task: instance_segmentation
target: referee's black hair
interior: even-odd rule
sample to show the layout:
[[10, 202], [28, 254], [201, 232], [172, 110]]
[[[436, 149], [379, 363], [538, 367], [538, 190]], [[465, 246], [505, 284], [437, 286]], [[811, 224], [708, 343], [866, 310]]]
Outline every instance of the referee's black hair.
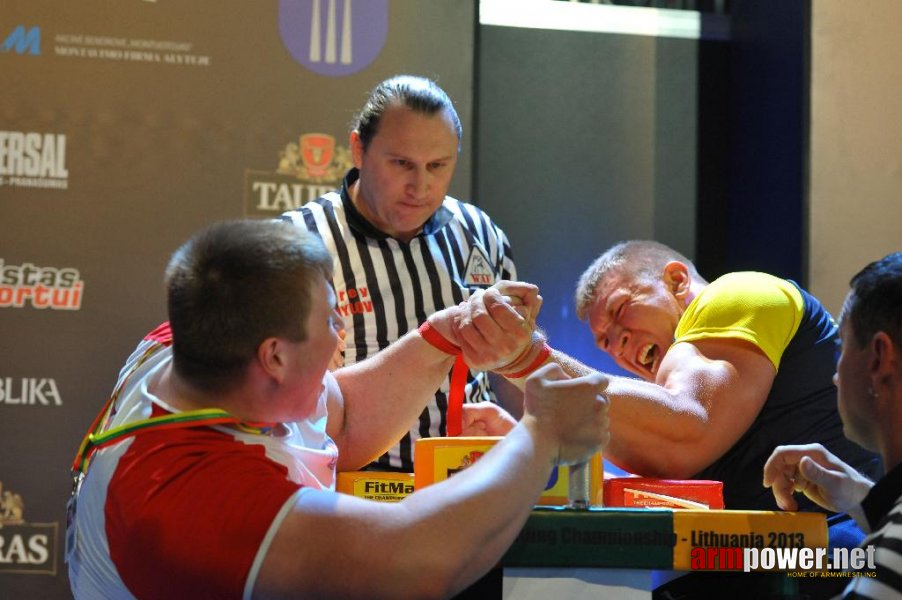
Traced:
[[378, 132], [379, 123], [386, 109], [392, 106], [404, 106], [415, 112], [431, 116], [443, 111], [447, 111], [452, 121], [459, 143], [462, 137], [462, 128], [459, 117], [449, 96], [433, 81], [427, 78], [413, 75], [396, 75], [380, 83], [372, 90], [366, 103], [353, 122], [352, 129], [358, 133], [365, 151], [368, 147], [369, 143]]

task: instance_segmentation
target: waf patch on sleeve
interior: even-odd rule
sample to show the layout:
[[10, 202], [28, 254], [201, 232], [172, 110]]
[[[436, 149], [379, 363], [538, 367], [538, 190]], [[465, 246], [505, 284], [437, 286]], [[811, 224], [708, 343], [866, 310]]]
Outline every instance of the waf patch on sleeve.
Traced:
[[472, 246], [468, 259], [464, 275], [464, 285], [469, 286], [490, 286], [494, 284], [496, 280], [496, 275], [494, 271], [491, 267], [488, 259], [482, 249], [477, 246]]

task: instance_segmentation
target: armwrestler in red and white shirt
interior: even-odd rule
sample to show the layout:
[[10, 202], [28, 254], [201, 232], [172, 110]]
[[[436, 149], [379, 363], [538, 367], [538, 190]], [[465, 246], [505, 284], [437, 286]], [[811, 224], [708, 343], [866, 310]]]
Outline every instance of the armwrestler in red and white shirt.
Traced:
[[[244, 431], [235, 425], [165, 428], [146, 430], [98, 452], [91, 463], [90, 475], [80, 489], [77, 524], [78, 552], [70, 560], [77, 597], [157, 597], [161, 583], [175, 597], [249, 597], [268, 543], [297, 496], [307, 489], [333, 489], [338, 450], [326, 432], [326, 392], [324, 387], [313, 413], [304, 421], [280, 424], [264, 432]], [[108, 428], [116, 427], [178, 412], [148, 391], [148, 385], [171, 360], [171, 334], [165, 325], [144, 338], [120, 374], [119, 382], [125, 384]], [[326, 372], [327, 388], [336, 385], [331, 374]], [[82, 552], [92, 553], [91, 560], [83, 560]]]

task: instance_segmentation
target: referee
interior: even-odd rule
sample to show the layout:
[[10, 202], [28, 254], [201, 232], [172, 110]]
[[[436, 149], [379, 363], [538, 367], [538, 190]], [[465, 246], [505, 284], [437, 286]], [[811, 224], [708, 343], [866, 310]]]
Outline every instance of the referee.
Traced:
[[[475, 290], [487, 288], [500, 279], [517, 280], [510, 245], [504, 232], [479, 208], [445, 195], [456, 165], [463, 129], [450, 97], [434, 82], [418, 76], [398, 75], [376, 85], [354, 123], [349, 142], [354, 165], [344, 178], [342, 187], [282, 216], [297, 225], [318, 233], [333, 256], [336, 303], [345, 325], [344, 364], [356, 363], [381, 350], [424, 321], [429, 314], [465, 300]], [[413, 472], [413, 441], [420, 438], [448, 435], [449, 374], [417, 420], [397, 444], [370, 466], [373, 470]], [[467, 371], [463, 395], [466, 402], [496, 401], [515, 415], [520, 415], [523, 393], [496, 375]]]

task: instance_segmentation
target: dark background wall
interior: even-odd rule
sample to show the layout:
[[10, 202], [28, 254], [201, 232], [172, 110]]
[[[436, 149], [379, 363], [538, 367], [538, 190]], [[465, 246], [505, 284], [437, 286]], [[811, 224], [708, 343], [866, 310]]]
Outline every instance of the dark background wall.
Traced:
[[809, 9], [807, 1], [747, 0], [731, 4], [731, 92], [727, 103], [731, 133], [728, 154], [730, 180], [728, 202], [729, 210], [723, 270], [762, 270], [807, 284], [804, 263], [804, 186], [807, 158], [803, 152], [807, 133], [808, 45], [807, 33]]
[[480, 29], [477, 119], [479, 130], [475, 196], [511, 238], [520, 277], [538, 283], [546, 303], [539, 322], [548, 332], [552, 343], [590, 364], [616, 369], [595, 347], [589, 331], [574, 317], [573, 294], [578, 275], [609, 245], [628, 238], [659, 239], [692, 256], [695, 244], [698, 41], [627, 34], [485, 26]]

